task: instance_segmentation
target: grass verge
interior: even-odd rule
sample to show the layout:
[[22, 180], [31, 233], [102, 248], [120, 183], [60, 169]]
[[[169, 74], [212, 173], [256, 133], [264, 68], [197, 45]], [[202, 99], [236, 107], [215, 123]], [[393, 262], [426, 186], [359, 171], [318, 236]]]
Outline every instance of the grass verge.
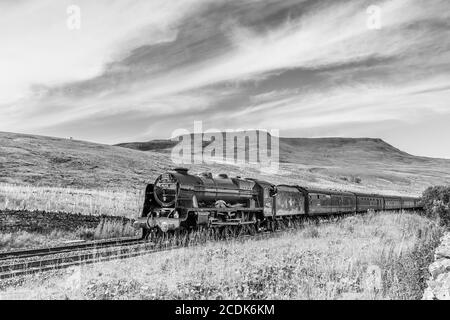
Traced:
[[31, 211], [38, 210], [56, 212], [61, 212], [78, 213], [90, 215], [109, 215], [122, 216], [135, 219], [142, 209], [144, 190], [132, 192], [112, 190], [96, 190], [69, 188], [49, 187], [22, 186], [7, 184], [0, 184], [0, 210], [26, 210]]
[[361, 216], [350, 216], [331, 224], [309, 225], [302, 229], [287, 233], [272, 239], [209, 243], [204, 246], [180, 249], [126, 260], [79, 267], [45, 276], [36, 275], [0, 291], [0, 299], [15, 299], [420, 299], [427, 276], [426, 268], [431, 260], [433, 251], [443, 230], [434, 221], [416, 214], [406, 213], [378, 213]]
[[48, 232], [33, 232], [23, 231], [0, 233], [0, 251], [30, 248], [55, 246], [76, 240], [84, 240], [88, 241], [95, 240], [117, 238], [138, 236], [140, 232], [133, 228], [131, 221], [113, 220], [106, 218], [100, 220], [100, 222], [95, 228], [83, 227], [79, 227], [72, 231], [54, 229]]

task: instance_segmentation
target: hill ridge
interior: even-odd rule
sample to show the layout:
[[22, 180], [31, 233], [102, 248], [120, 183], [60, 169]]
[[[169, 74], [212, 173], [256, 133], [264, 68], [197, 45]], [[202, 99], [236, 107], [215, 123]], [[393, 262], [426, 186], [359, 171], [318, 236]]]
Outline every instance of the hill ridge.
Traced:
[[[296, 137], [280, 137], [280, 156], [287, 152], [290, 147], [305, 147], [309, 148], [314, 147], [321, 147], [336, 148], [343, 147], [350, 144], [373, 143], [374, 151], [378, 150], [382, 152], [390, 152], [407, 157], [414, 157], [422, 159], [428, 158], [421, 156], [415, 156], [399, 149], [379, 138], [361, 137], [354, 138], [350, 137], [316, 137], [312, 138]], [[179, 143], [178, 141], [169, 139], [155, 139], [150, 141], [132, 142], [115, 144], [114, 146], [117, 146], [142, 151], [151, 151], [167, 153], [171, 151], [169, 150]], [[210, 142], [203, 140], [203, 147], [207, 146]], [[233, 133], [238, 136], [244, 134], [244, 132]], [[220, 134], [224, 132], [216, 132]], [[282, 160], [286, 160], [281, 156]], [[192, 137], [195, 134], [191, 134]]]

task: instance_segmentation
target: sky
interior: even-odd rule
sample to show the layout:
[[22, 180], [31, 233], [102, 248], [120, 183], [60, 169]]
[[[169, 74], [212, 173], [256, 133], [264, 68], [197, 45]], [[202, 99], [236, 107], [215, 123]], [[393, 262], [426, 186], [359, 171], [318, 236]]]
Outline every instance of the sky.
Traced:
[[387, 1], [341, 0], [108, 0], [0, 0], [0, 131], [18, 132], [63, 137], [110, 144], [170, 137], [177, 128], [193, 131], [194, 121], [202, 121], [203, 129], [278, 129], [281, 137], [367, 137], [380, 138], [411, 154], [450, 159], [450, 0], [391, 0]]

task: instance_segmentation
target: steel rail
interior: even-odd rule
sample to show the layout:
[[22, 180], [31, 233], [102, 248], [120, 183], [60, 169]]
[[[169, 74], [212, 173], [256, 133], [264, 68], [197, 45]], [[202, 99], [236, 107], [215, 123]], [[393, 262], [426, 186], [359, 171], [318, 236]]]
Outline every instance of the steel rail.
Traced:
[[34, 273], [61, 269], [82, 264], [88, 264], [130, 257], [173, 249], [171, 248], [160, 248], [154, 249], [152, 244], [148, 242], [144, 243], [140, 243], [132, 244], [128, 244], [124, 246], [112, 247], [107, 247], [96, 249], [77, 251], [72, 251], [71, 254], [64, 256], [52, 257], [36, 260], [18, 262], [14, 259], [8, 264], [0, 266], [0, 279], [5, 279]]
[[[142, 241], [132, 244], [122, 244], [115, 247], [112, 246], [108, 247], [86, 249], [78, 251], [73, 251], [68, 255], [35, 260], [27, 260], [19, 262], [15, 258], [10, 259], [10, 263], [4, 265], [0, 265], [0, 280], [41, 272], [63, 269], [68, 267], [95, 263], [141, 256], [158, 252], [168, 251], [185, 247], [192, 247], [201, 243], [180, 244], [168, 246], [156, 247], [154, 243], [146, 241]], [[222, 239], [220, 241], [233, 240], [242, 240], [251, 238], [257, 240], [275, 237], [280, 235], [283, 231], [278, 230], [273, 232], [264, 232], [253, 235], [244, 235]], [[294, 229], [285, 229], [287, 231]]]
[[[13, 253], [18, 255], [0, 260], [0, 280], [34, 273], [61, 269], [82, 264], [90, 264], [94, 263], [140, 256], [153, 253], [172, 250], [187, 247], [196, 246], [210, 240], [219, 241], [240, 240], [251, 239], [258, 240], [277, 237], [286, 232], [297, 230], [304, 224], [300, 222], [295, 227], [283, 227], [277, 230], [260, 232], [253, 234], [231, 235], [221, 236], [211, 239], [207, 237], [202, 239], [188, 239], [188, 242], [182, 242], [176, 245], [167, 246], [167, 242], [159, 245], [139, 238], [126, 238], [102, 241], [75, 245], [14, 251]], [[343, 217], [329, 216], [318, 220], [316, 216], [311, 219], [320, 224], [326, 224]], [[41, 258], [37, 260], [32, 260], [33, 256]], [[61, 254], [60, 256], [52, 257], [49, 256]], [[1, 262], [7, 262], [2, 265]]]
[[132, 243], [141, 239], [137, 237], [132, 237], [130, 238], [120, 238], [104, 240], [93, 241], [82, 243], [73, 244], [50, 247], [45, 247], [30, 249], [25, 249], [10, 251], [0, 251], [0, 261], [7, 260], [14, 258], [27, 258], [60, 253], [86, 249], [91, 249], [95, 248], [113, 246], [128, 243]]

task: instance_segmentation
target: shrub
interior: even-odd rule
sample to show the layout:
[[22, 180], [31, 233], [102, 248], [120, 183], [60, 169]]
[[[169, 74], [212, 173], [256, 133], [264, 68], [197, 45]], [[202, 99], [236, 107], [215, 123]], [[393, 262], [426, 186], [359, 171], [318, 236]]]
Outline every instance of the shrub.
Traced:
[[421, 298], [427, 285], [427, 279], [429, 276], [426, 270], [434, 258], [434, 250], [440, 242], [440, 238], [442, 234], [441, 229], [435, 228], [432, 224], [418, 229], [416, 235], [417, 240], [411, 248], [399, 252], [393, 248], [391, 250], [387, 250], [387, 254], [381, 257], [378, 263], [382, 270], [383, 295], [388, 296], [392, 299], [401, 299], [416, 300]]
[[422, 201], [424, 205], [425, 213], [428, 217], [439, 219], [442, 224], [446, 225], [450, 225], [450, 186], [434, 186], [426, 189], [423, 193], [422, 197]]

